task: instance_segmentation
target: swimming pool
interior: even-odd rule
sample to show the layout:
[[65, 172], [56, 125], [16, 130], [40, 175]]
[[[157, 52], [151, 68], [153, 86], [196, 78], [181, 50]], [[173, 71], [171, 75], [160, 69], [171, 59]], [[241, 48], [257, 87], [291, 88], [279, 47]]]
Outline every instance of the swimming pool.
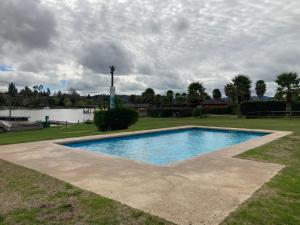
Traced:
[[63, 145], [78, 149], [107, 154], [111, 155], [145, 162], [151, 164], [165, 166], [180, 161], [182, 161], [206, 153], [218, 150], [256, 138], [270, 134], [263, 132], [254, 132], [230, 130], [211, 129], [203, 128], [191, 128], [187, 129], [173, 130], [126, 136], [78, 142], [74, 143], [67, 143]]

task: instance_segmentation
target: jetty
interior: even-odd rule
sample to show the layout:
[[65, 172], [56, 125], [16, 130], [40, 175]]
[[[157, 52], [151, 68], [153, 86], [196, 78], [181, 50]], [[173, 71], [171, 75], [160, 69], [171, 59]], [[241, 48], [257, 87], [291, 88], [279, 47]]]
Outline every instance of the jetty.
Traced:
[[0, 116], [0, 121], [13, 121], [24, 122], [28, 121], [30, 117], [28, 116]]
[[25, 122], [7, 121], [0, 121], [0, 131], [2, 132], [17, 131], [34, 130], [42, 129], [43, 127], [41, 123], [35, 122]]
[[83, 106], [82, 109], [83, 109], [83, 113], [86, 114], [91, 114], [95, 112], [97, 107], [98, 106]]

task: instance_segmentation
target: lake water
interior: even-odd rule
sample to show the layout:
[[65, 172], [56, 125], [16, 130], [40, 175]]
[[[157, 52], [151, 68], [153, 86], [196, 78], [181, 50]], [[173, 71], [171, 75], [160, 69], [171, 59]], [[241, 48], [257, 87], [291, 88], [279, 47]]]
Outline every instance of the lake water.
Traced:
[[[84, 114], [82, 109], [40, 109], [36, 110], [12, 110], [12, 116], [30, 116], [29, 121], [32, 122], [39, 120], [45, 120], [45, 116], [49, 116], [50, 121], [51, 120], [66, 121], [74, 123], [77, 123], [78, 121], [83, 122], [87, 120], [92, 120], [93, 118], [93, 113], [91, 114]], [[9, 116], [9, 110], [0, 110], [0, 116]]]

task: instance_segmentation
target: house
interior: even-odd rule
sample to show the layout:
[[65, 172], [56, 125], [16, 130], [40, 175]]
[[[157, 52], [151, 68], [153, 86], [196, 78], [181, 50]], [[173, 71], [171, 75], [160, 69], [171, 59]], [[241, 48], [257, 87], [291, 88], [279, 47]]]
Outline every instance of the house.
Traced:
[[207, 110], [214, 109], [225, 109], [229, 107], [229, 103], [228, 99], [224, 98], [220, 99], [211, 99], [205, 100], [202, 104], [203, 109]]

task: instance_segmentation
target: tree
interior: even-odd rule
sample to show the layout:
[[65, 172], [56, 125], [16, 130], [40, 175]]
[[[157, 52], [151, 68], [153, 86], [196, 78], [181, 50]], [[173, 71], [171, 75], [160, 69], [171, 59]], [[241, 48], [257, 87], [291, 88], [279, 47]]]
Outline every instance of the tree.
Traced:
[[285, 94], [287, 103], [286, 105], [286, 109], [287, 111], [291, 111], [292, 109], [291, 104], [292, 106], [292, 98], [293, 94], [297, 92], [299, 88], [300, 80], [297, 73], [289, 72], [291, 73], [283, 73], [277, 76], [276, 83], [279, 85], [278, 90]]
[[145, 90], [146, 91], [142, 93], [142, 98], [144, 103], [153, 104], [154, 102], [155, 93], [153, 89], [152, 88], [148, 88]]
[[130, 95], [129, 98], [129, 103], [134, 104], [137, 102], [137, 96], [135, 95]]
[[248, 101], [250, 99], [251, 95], [251, 90], [250, 92], [251, 84], [252, 83], [248, 76], [242, 75], [236, 75], [232, 80], [232, 81], [234, 88], [235, 94], [237, 98], [238, 104], [239, 104], [244, 101]]
[[51, 94], [51, 92], [49, 88], [47, 88], [46, 91], [46, 96], [50, 96]]
[[244, 101], [246, 101], [250, 99], [251, 93], [250, 89], [251, 87], [251, 81], [247, 76], [243, 75], [238, 75], [233, 78], [231, 83], [227, 84], [224, 89], [225, 94], [227, 95], [232, 104], [236, 104], [237, 106], [237, 112], [239, 116], [241, 115], [240, 108], [240, 104]]
[[154, 103], [156, 106], [160, 106], [162, 103], [162, 96], [160, 94], [156, 94], [154, 99]]
[[176, 104], [182, 106], [186, 104], [187, 102], [187, 94], [185, 93], [179, 94], [181, 93], [176, 93], [175, 96], [175, 100]]
[[14, 83], [9, 83], [8, 90], [8, 95], [12, 97], [15, 97], [18, 93], [18, 91]]
[[20, 91], [20, 94], [24, 97], [28, 97], [32, 96], [33, 92], [32, 91], [29, 87], [25, 86], [25, 88]]
[[230, 101], [233, 101], [234, 97], [235, 99], [234, 87], [232, 83], [228, 83], [230, 84], [225, 85], [224, 90], [225, 95], [229, 98]]
[[77, 105], [77, 104], [80, 100], [80, 96], [76, 91], [74, 88], [70, 88], [69, 91], [70, 95], [69, 93], [69, 98], [73, 105], [73, 106]]
[[169, 104], [172, 104], [174, 99], [174, 92], [172, 90], [168, 90], [166, 94], [167, 100]]
[[0, 94], [0, 106], [4, 106], [7, 105], [7, 99], [5, 95], [1, 93]]
[[71, 107], [72, 105], [72, 103], [70, 99], [66, 96], [65, 96], [63, 100], [63, 105], [66, 107]]
[[282, 90], [282, 88], [278, 87], [276, 92], [274, 96], [275, 99], [279, 101], [284, 101], [284, 94]]
[[266, 91], [266, 85], [265, 81], [261, 80], [259, 80], [256, 82], [255, 91], [256, 89], [256, 94], [259, 99], [263, 99], [262, 98], [264, 95]]
[[222, 94], [220, 90], [218, 89], [214, 89], [212, 94], [214, 99], [218, 99], [222, 98]]
[[193, 82], [195, 83], [191, 83], [188, 88], [188, 101], [190, 105], [195, 106], [196, 106], [202, 103], [205, 98], [206, 100], [207, 94], [204, 87], [201, 83], [197, 82]]

